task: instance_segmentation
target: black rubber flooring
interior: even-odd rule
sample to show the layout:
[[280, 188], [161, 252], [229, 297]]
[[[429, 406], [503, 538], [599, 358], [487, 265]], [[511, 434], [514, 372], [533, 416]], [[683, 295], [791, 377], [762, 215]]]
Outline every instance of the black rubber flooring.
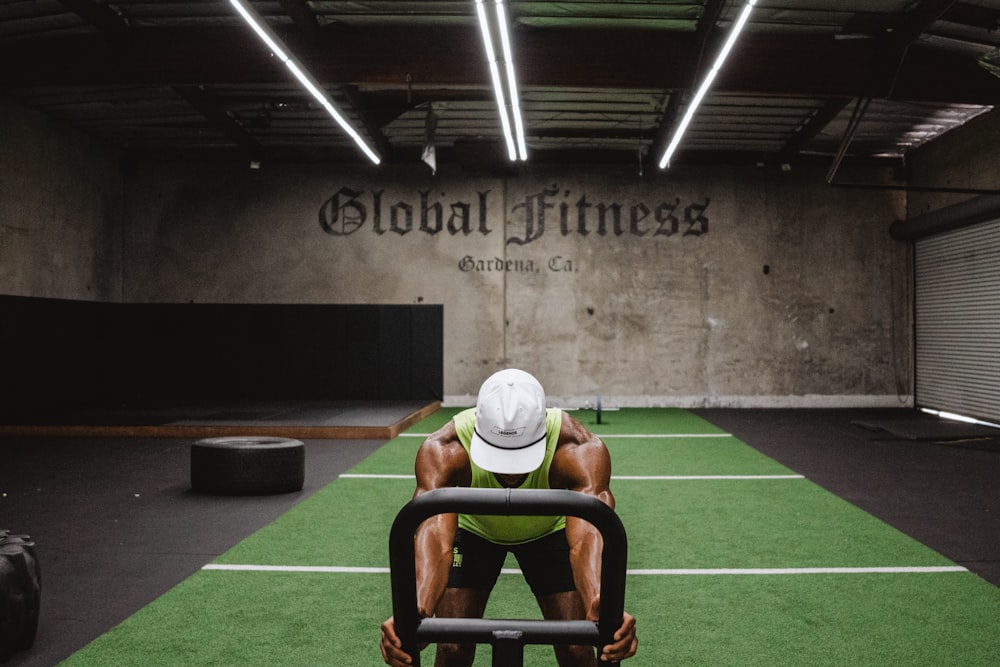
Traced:
[[[43, 577], [41, 618], [35, 648], [15, 655], [4, 667], [46, 667], [55, 664], [147, 604], [240, 541], [349, 469], [383, 443], [376, 440], [306, 440], [306, 485], [300, 493], [257, 497], [204, 496], [190, 491], [190, 439], [37, 437], [0, 437], [0, 528], [31, 535], [36, 541]], [[936, 441], [904, 438], [869, 423], [905, 422], [911, 425], [927, 417], [912, 410], [771, 410], [709, 409], [695, 412], [776, 460], [1000, 586], [1000, 448], [989, 438], [963, 436]]]
[[912, 409], [820, 410], [778, 409], [769, 410], [710, 409], [694, 411], [770, 457], [1000, 587], [1000, 430], [944, 421]]
[[108, 630], [256, 530], [263, 527], [364, 458], [383, 443], [370, 440], [306, 441], [306, 479], [302, 492], [258, 497], [228, 497], [197, 494], [190, 490], [190, 440], [162, 439], [73, 439], [32, 438], [0, 441], [0, 523], [13, 533], [28, 533], [35, 541], [42, 572], [41, 618], [34, 648], [16, 655], [7, 665], [20, 667], [53, 665]]

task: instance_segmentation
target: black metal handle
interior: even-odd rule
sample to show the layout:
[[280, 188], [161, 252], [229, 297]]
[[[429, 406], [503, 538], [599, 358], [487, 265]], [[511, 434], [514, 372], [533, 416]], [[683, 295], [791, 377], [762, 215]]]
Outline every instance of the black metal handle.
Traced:
[[[396, 631], [406, 652], [413, 658], [414, 667], [420, 666], [419, 641], [450, 641], [490, 643], [497, 630], [520, 631], [523, 643], [604, 645], [611, 643], [623, 617], [627, 552], [627, 539], [623, 524], [615, 512], [596, 497], [568, 490], [443, 488], [417, 496], [401, 509], [392, 525], [389, 542], [393, 611]], [[603, 535], [603, 541], [599, 621], [558, 621], [419, 618], [416, 601], [416, 575], [414, 534], [421, 523], [432, 516], [444, 513], [491, 515], [567, 515], [587, 520]]]

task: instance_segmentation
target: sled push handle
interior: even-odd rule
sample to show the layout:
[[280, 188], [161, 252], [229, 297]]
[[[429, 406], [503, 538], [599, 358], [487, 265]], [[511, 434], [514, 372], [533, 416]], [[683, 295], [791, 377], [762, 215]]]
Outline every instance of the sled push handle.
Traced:
[[[389, 543], [393, 612], [396, 631], [406, 652], [412, 657], [414, 667], [420, 667], [419, 643], [423, 642], [490, 643], [493, 647], [493, 666], [516, 667], [523, 664], [523, 647], [527, 644], [573, 644], [599, 647], [611, 643], [623, 617], [627, 550], [627, 539], [623, 524], [616, 513], [596, 497], [569, 490], [479, 489], [455, 487], [432, 490], [413, 499], [399, 511], [391, 528]], [[435, 515], [445, 513], [520, 516], [568, 515], [587, 520], [603, 535], [600, 608], [598, 621], [518, 620], [452, 618], [419, 618], [416, 601], [416, 572], [414, 534], [422, 522]]]

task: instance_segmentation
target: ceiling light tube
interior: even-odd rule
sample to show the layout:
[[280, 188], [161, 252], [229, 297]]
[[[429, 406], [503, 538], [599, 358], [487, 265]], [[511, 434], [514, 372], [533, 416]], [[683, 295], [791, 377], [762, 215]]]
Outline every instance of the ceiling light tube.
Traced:
[[920, 408], [921, 412], [933, 415], [945, 419], [995, 428], [1000, 428], [1000, 425], [992, 422], [980, 420], [976, 418], [940, 410], [929, 408]]
[[502, 126], [502, 130], [507, 146], [510, 160], [516, 160], [516, 149], [507, 110], [504, 91], [501, 83], [499, 68], [496, 57], [490, 28], [485, 7], [484, 0], [476, 0], [476, 8], [485, 52], [490, 69], [491, 78]]
[[748, 20], [751, 12], [757, 0], [747, 0], [744, 5], [713, 65], [690, 103], [667, 148], [660, 159], [659, 165], [661, 169], [667, 167], [683, 136], [691, 122], [697, 110], [731, 51]]
[[291, 73], [351, 138], [373, 163], [377, 165], [382, 159], [347, 120], [328, 94], [304, 67], [290, 53], [277, 35], [260, 15], [244, 0], [230, 0], [230, 3], [276, 57], [288, 68]]
[[[490, 14], [485, 7], [485, 0], [475, 0], [477, 16], [479, 22], [485, 54], [489, 65], [492, 83], [510, 160], [527, 159], [527, 154], [523, 123], [521, 115], [505, 8], [503, 4], [504, 0], [494, 0], [494, 17], [495, 25], [491, 25]], [[494, 29], [499, 36], [501, 49], [498, 53], [493, 35]]]
[[496, 15], [501, 39], [503, 58], [506, 68], [507, 81], [511, 115], [513, 119], [518, 151], [518, 157], [522, 160], [527, 160], [527, 153], [525, 136], [519, 101], [512, 50], [510, 42], [508, 22], [504, 5], [504, 0], [495, 0]]

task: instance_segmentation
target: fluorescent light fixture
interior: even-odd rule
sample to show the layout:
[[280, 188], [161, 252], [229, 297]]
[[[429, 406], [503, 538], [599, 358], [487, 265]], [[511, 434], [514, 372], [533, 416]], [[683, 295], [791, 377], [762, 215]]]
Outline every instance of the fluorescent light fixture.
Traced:
[[747, 0], [731, 30], [711, 69], [706, 76], [687, 109], [659, 163], [661, 169], [667, 167], [682, 138], [700, 105], [746, 24], [753, 8], [758, 0]]
[[515, 160], [517, 156], [509, 117], [506, 111], [506, 106], [504, 90], [500, 79], [499, 66], [494, 55], [495, 51], [493, 45], [490, 26], [487, 17], [484, 0], [476, 0], [476, 7], [485, 51], [489, 65], [492, 83], [501, 121], [503, 134], [507, 144], [510, 160]]
[[526, 142], [516, 82], [516, 78], [510, 41], [507, 17], [503, 0], [496, 0], [496, 10], [497, 22], [500, 28], [503, 57], [505, 63], [509, 96], [511, 107], [511, 115], [514, 122], [519, 156], [521, 160], [526, 160], [527, 156]]
[[347, 120], [330, 97], [306, 69], [293, 57], [277, 35], [260, 15], [244, 0], [230, 0], [230, 3], [275, 56], [288, 68], [291, 73], [351, 138], [373, 163], [377, 165], [381, 162], [381, 158]]
[[[502, 129], [510, 160], [527, 160], [526, 141], [516, 82], [514, 64], [504, 0], [494, 0], [493, 22], [486, 7], [486, 0], [475, 0], [477, 16], [479, 23], [485, 52], [490, 69], [491, 79], [500, 116]], [[499, 35], [500, 51], [496, 50], [496, 42], [493, 37], [494, 30]]]
[[996, 428], [1000, 428], [1000, 424], [998, 424], [955, 413], [928, 408], [921, 408], [921, 412], [937, 416], [943, 419], [984, 426]]

